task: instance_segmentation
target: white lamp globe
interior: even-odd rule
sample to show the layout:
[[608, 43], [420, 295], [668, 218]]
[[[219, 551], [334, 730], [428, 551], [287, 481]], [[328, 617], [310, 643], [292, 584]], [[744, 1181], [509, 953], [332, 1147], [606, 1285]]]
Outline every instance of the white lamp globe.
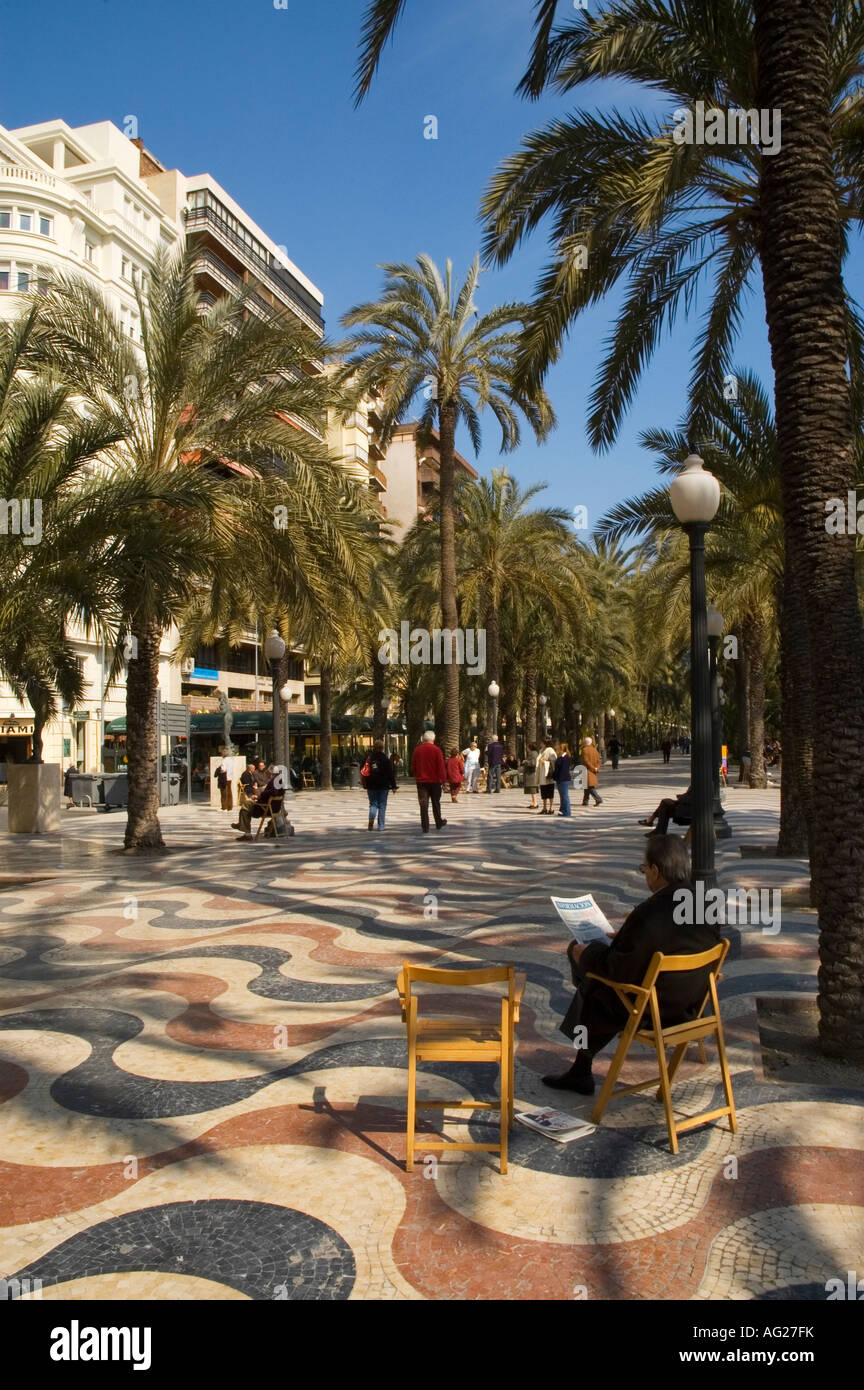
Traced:
[[685, 460], [682, 470], [672, 482], [669, 489], [671, 503], [677, 519], [682, 525], [693, 524], [709, 524], [713, 519], [719, 506], [721, 493], [719, 481], [704, 466], [704, 460], [694, 453]]
[[278, 632], [274, 629], [270, 633], [267, 638], [264, 645], [265, 657], [270, 662], [281, 661], [286, 651], [286, 644]]

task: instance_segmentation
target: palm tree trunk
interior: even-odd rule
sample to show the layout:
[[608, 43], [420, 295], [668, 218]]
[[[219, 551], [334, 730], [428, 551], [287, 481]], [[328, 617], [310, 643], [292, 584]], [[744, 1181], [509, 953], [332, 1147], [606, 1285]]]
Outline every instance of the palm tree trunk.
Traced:
[[781, 811], [777, 855], [781, 857], [809, 857], [809, 829], [812, 819], [812, 793], [813, 747], [810, 702], [809, 652], [800, 586], [792, 565], [792, 557], [787, 557], [782, 588], [778, 604], [780, 639], [781, 709]]
[[518, 683], [517, 673], [514, 666], [509, 666], [505, 673], [504, 684], [504, 712], [506, 719], [506, 747], [508, 754], [516, 756], [518, 752], [518, 739], [517, 735], [518, 715], [518, 701], [517, 697]]
[[387, 710], [381, 706], [385, 696], [385, 678], [384, 667], [378, 659], [378, 647], [372, 647], [370, 654], [372, 677], [373, 708], [372, 723], [373, 739], [386, 738], [387, 726]]
[[332, 776], [332, 670], [330, 664], [322, 662], [320, 670], [320, 694], [319, 698], [321, 786], [321, 790], [332, 790], [333, 785]]
[[736, 693], [737, 736], [739, 764], [739, 782], [744, 782], [744, 766], [740, 761], [746, 749], [749, 753], [750, 725], [750, 676], [749, 663], [744, 643], [743, 634], [739, 628], [735, 634], [738, 642], [738, 656], [734, 666]]
[[764, 759], [765, 727], [764, 723], [765, 703], [765, 629], [761, 617], [752, 613], [747, 615], [742, 626], [742, 633], [749, 666], [749, 720], [748, 739], [751, 759], [749, 787], [762, 789], [767, 787], [767, 776]]
[[782, 110], [782, 144], [774, 156], [761, 159], [760, 248], [767, 321], [775, 379], [775, 404], [783, 497], [786, 555], [793, 553], [804, 577], [804, 607], [810, 654], [813, 725], [822, 741], [814, 784], [811, 862], [818, 893], [820, 938], [819, 1005], [821, 1044], [831, 1055], [860, 1055], [864, 1046], [864, 700], [864, 627], [855, 586], [855, 535], [826, 532], [826, 501], [846, 498], [855, 485], [854, 442], [846, 364], [848, 351], [842, 270], [843, 240], [832, 151], [829, 64], [833, 0], [755, 0], [755, 36], [759, 79], [757, 107]]
[[530, 664], [526, 669], [524, 675], [524, 705], [525, 739], [526, 743], [537, 743], [538, 731], [537, 670]]
[[133, 624], [132, 636], [137, 646], [137, 656], [128, 662], [126, 718], [128, 772], [128, 809], [124, 843], [125, 849], [136, 851], [164, 847], [158, 815], [159, 797], [157, 742], [157, 699], [161, 629], [157, 623]]
[[[452, 404], [442, 403], [439, 409], [439, 458], [441, 585], [441, 609], [444, 628], [454, 634], [458, 624], [456, 553], [455, 548], [455, 435], [456, 409]], [[451, 660], [444, 663], [445, 693], [445, 721], [441, 743], [448, 748], [459, 746], [459, 698], [460, 672], [456, 661], [455, 637], [450, 637]]]

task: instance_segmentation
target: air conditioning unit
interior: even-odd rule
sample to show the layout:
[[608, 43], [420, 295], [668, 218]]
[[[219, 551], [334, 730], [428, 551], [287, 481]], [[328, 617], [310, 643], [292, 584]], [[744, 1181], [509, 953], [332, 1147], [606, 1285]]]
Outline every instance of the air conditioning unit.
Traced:
[[195, 668], [195, 662], [193, 658], [185, 658], [182, 662], [181, 670], [184, 675], [191, 675]]

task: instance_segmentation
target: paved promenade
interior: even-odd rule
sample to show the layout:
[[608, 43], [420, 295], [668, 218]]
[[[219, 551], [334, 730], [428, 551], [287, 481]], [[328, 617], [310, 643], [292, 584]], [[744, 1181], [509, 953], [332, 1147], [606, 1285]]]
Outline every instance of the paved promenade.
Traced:
[[[862, 1092], [773, 1082], [762, 1075], [755, 998], [816, 992], [817, 946], [804, 862], [741, 856], [776, 835], [779, 793], [729, 789], [725, 801], [734, 836], [718, 846], [721, 887], [782, 887], [782, 924], [776, 935], [744, 927], [741, 955], [727, 965], [721, 989], [739, 1123], [736, 1136], [717, 1124], [683, 1135], [678, 1157], [670, 1155], [661, 1107], [649, 1093], [614, 1104], [593, 1136], [562, 1147], [515, 1125], [508, 1176], [499, 1176], [495, 1155], [453, 1154], [404, 1173], [406, 1049], [394, 983], [401, 961], [441, 965], [514, 962], [528, 977], [516, 1058], [516, 1108], [550, 1104], [587, 1116], [591, 1100], [545, 1090], [539, 1077], [573, 1057], [557, 1027], [570, 996], [563, 954], [567, 938], [548, 898], [590, 889], [615, 924], [646, 893], [638, 869], [645, 841], [636, 819], [689, 779], [684, 758], [663, 769], [659, 755], [603, 770], [601, 808], [575, 809], [571, 821], [531, 815], [521, 790], [446, 804], [447, 828], [423, 836], [411, 784], [392, 797], [387, 831], [367, 834], [365, 796], [360, 792], [304, 793], [290, 807], [297, 834], [287, 842], [238, 843], [228, 815], [195, 806], [162, 813], [170, 855], [130, 859], [119, 853], [121, 816], [69, 816], [62, 838], [10, 837], [0, 816], [0, 1276], [41, 1279], [44, 1298], [250, 1299], [825, 1299], [825, 1282], [857, 1267], [864, 1244]], [[707, 1068], [688, 1060], [673, 1095], [679, 1113], [697, 1113], [720, 1086], [712, 1048]], [[426, 1078], [429, 1096], [488, 1095], [489, 1069], [456, 1067]], [[481, 1110], [468, 1123], [477, 1138], [488, 1124]], [[457, 1138], [465, 1123], [446, 1119], [445, 1134]]]

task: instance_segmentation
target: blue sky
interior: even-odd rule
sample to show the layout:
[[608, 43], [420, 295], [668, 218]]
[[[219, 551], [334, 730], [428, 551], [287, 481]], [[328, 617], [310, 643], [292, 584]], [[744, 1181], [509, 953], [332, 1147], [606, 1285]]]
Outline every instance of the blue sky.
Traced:
[[[32, 6], [0, 0], [0, 16], [7, 39], [14, 26], [15, 44], [7, 46], [0, 102], [0, 121], [10, 128], [60, 116], [72, 125], [136, 115], [144, 143], [165, 165], [192, 174], [210, 172], [323, 291], [329, 335], [339, 336], [338, 318], [351, 304], [375, 296], [381, 283], [377, 262], [412, 259], [422, 250], [462, 271], [479, 248], [478, 204], [489, 174], [529, 130], [577, 104], [557, 96], [528, 104], [513, 94], [527, 57], [532, 5], [528, 0], [412, 0], [365, 105], [355, 112], [351, 93], [364, 0], [289, 0], [287, 9], [276, 9], [270, 0], [46, 0]], [[615, 501], [652, 484], [651, 459], [636, 442], [641, 428], [675, 425], [683, 407], [697, 317], [681, 318], [654, 358], [613, 450], [598, 456], [588, 446], [585, 427], [587, 401], [614, 307], [609, 301], [582, 318], [547, 383], [560, 423], [557, 431], [542, 447], [526, 440], [508, 464], [521, 482], [548, 482], [547, 500], [568, 509], [585, 504], [591, 525]], [[504, 300], [528, 297], [546, 252], [542, 233], [534, 236], [505, 269], [485, 272], [478, 297], [481, 310]], [[746, 309], [738, 361], [770, 377], [761, 291], [758, 286]], [[483, 472], [499, 463], [498, 444], [490, 416], [479, 463]], [[629, 104], [633, 97], [621, 89], [603, 94], [603, 105]], [[438, 118], [438, 140], [423, 139], [424, 117]], [[600, 90], [580, 97], [587, 108], [600, 102]]]

